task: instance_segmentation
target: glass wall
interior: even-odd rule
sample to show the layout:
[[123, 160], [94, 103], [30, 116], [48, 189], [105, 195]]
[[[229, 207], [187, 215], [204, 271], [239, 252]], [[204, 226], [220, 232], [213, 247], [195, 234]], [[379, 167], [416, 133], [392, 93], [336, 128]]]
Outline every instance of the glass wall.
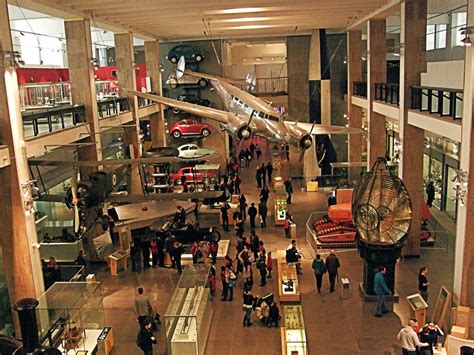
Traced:
[[441, 211], [445, 211], [447, 215], [454, 219], [456, 218], [457, 210], [457, 205], [455, 199], [454, 184], [452, 181], [456, 170], [459, 169], [459, 157], [460, 143], [429, 133], [425, 133], [425, 149], [423, 161], [423, 175], [425, 187], [429, 181], [434, 181], [435, 191], [435, 199], [432, 205]]

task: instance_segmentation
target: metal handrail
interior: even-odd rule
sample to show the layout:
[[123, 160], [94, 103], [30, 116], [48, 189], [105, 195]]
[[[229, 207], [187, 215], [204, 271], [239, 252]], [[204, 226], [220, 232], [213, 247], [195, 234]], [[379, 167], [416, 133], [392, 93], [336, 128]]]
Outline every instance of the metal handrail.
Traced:
[[438, 115], [441, 117], [449, 117], [455, 120], [462, 118], [463, 91], [458, 89], [439, 88], [419, 86], [411, 86], [411, 108], [416, 109], [422, 112], [427, 112]]
[[359, 81], [354, 81], [353, 84], [353, 95], [363, 97], [367, 97], [367, 82]]
[[399, 86], [398, 84], [388, 83], [376, 83], [375, 86], [375, 100], [381, 101], [392, 104], [399, 105]]

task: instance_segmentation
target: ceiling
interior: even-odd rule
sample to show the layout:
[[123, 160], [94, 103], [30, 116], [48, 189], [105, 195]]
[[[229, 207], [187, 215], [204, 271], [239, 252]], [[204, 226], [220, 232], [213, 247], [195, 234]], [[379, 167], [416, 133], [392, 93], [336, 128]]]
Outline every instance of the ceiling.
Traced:
[[233, 38], [279, 36], [298, 34], [305, 34], [316, 28], [345, 29], [347, 25], [365, 16], [389, 2], [389, 0], [237, 0], [136, 0], [132, 2], [121, 0], [8, 0], [12, 4], [64, 18], [92, 17], [99, 26], [132, 31], [139, 36], [146, 38], [157, 38], [165, 40], [179, 40], [205, 38], [204, 30], [214, 38]]

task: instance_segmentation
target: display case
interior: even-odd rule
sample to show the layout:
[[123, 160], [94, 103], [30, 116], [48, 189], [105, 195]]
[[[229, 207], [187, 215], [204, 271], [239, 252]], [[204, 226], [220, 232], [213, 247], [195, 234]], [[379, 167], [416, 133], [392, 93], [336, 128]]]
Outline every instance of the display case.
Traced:
[[275, 203], [274, 207], [275, 211], [275, 225], [284, 225], [285, 223], [287, 207], [287, 196], [286, 192], [277, 191], [275, 194], [274, 203]]
[[284, 318], [284, 323], [281, 328], [282, 354], [291, 355], [303, 355], [308, 354], [302, 309], [300, 305], [283, 306]]
[[210, 267], [202, 264], [186, 266], [181, 276], [164, 316], [164, 321], [167, 344], [167, 353], [172, 355], [175, 354], [183, 355], [204, 354], [213, 314], [214, 310], [210, 299], [207, 281]]
[[114, 80], [96, 80], [95, 82], [96, 88], [96, 92], [100, 99], [106, 98], [115, 97], [119, 95], [119, 90], [118, 81]]
[[75, 354], [79, 351], [86, 351], [91, 355], [97, 346], [97, 341], [105, 326], [105, 319], [103, 305], [103, 296], [100, 282], [56, 282], [38, 299], [39, 303], [37, 308], [38, 326], [41, 342], [44, 346], [51, 346], [57, 348], [64, 354]]
[[297, 273], [295, 264], [282, 263], [277, 266], [279, 266], [278, 274], [279, 294], [280, 302], [299, 302], [301, 298]]
[[70, 86], [68, 82], [62, 82], [58, 83], [50, 82], [45, 82], [43, 83], [35, 83], [23, 84], [19, 86], [20, 100], [22, 110], [33, 109], [49, 106], [54, 106], [60, 104], [71, 104], [71, 97]]

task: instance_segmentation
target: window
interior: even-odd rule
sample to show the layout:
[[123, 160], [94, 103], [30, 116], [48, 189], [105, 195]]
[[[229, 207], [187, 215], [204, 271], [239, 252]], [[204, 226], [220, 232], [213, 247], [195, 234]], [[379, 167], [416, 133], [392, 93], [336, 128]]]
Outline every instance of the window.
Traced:
[[426, 44], [426, 50], [432, 50], [437, 49], [446, 48], [446, 44], [447, 38], [446, 34], [447, 30], [447, 24], [438, 24], [434, 25], [427, 25]]
[[462, 42], [461, 41], [464, 37], [460, 30], [461, 28], [466, 26], [467, 22], [467, 12], [454, 12], [456, 13], [452, 13], [452, 27], [451, 42], [453, 47], [456, 46], [461, 46]]

